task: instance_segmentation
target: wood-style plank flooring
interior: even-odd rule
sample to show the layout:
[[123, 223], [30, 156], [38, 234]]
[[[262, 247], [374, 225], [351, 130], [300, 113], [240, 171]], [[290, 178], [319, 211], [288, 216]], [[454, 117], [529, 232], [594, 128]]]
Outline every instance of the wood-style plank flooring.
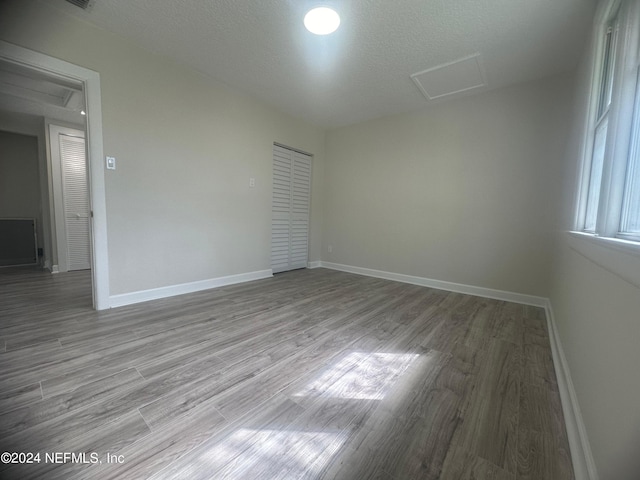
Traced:
[[[89, 479], [324, 479], [561, 480], [574, 478], [543, 309], [322, 269], [288, 272], [269, 279], [100, 312], [91, 310], [89, 271], [52, 275], [31, 269], [0, 269], [0, 434], [2, 451], [41, 453], [40, 463], [0, 465], [0, 478]], [[76, 457], [50, 457], [55, 453], [75, 453]]]

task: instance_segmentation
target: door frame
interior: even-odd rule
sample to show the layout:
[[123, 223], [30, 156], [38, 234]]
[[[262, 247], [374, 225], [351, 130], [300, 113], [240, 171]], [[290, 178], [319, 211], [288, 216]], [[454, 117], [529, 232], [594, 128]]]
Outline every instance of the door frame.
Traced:
[[86, 124], [87, 162], [89, 170], [89, 192], [92, 215], [91, 228], [91, 266], [93, 305], [96, 310], [106, 309], [110, 307], [106, 201], [106, 196], [103, 163], [103, 143], [100, 77], [97, 72], [73, 64], [41, 53], [0, 40], [0, 59], [54, 77], [73, 80], [82, 83], [86, 108]]

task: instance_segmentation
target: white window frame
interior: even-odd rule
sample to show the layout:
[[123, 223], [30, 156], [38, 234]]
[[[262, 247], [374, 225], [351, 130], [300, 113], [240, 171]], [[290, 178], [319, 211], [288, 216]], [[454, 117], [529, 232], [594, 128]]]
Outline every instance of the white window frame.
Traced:
[[[624, 239], [624, 244], [640, 243], [640, 235], [631, 234], [620, 232], [627, 172], [630, 161], [630, 147], [634, 122], [634, 111], [640, 95], [639, 75], [640, 53], [640, 0], [609, 0], [601, 3], [595, 22], [593, 63], [591, 80], [589, 114], [585, 138], [583, 166], [574, 231], [606, 239]], [[606, 141], [595, 228], [586, 228], [587, 208], [596, 129], [602, 124], [603, 120], [608, 122]], [[610, 108], [603, 112], [601, 108], [601, 99], [606, 38], [608, 29], [613, 25], [619, 29], [613, 36], [615, 56], [613, 67], [613, 87]], [[635, 125], [640, 129], [640, 119], [635, 118]]]

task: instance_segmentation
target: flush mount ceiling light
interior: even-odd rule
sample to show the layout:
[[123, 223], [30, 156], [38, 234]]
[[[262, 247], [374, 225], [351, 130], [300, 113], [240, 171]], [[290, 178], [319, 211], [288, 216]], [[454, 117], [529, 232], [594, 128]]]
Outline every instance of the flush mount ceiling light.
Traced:
[[328, 7], [316, 7], [309, 11], [304, 18], [304, 25], [309, 31], [317, 35], [325, 35], [330, 34], [337, 30], [340, 24], [340, 17], [336, 11]]

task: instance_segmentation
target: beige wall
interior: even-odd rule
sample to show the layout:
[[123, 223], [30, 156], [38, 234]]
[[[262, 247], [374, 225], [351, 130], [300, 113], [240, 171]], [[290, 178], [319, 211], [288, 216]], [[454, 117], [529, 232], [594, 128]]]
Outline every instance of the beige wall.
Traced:
[[[271, 166], [273, 141], [314, 153], [310, 261], [319, 260], [322, 217], [321, 187], [324, 156], [324, 131], [285, 115], [214, 80], [167, 59], [140, 49], [124, 39], [62, 14], [45, 4], [12, 0], [4, 4], [0, 18], [0, 38], [99, 72], [101, 77], [104, 144], [104, 154], [117, 157], [117, 171], [106, 171], [106, 191], [111, 295], [267, 269], [270, 267]], [[256, 188], [249, 188], [249, 177], [256, 177]]]
[[640, 363], [640, 254], [634, 255], [573, 237], [566, 232], [574, 228], [573, 223], [582, 154], [584, 128], [587, 111], [590, 75], [589, 50], [588, 46], [578, 74], [572, 133], [564, 162], [563, 185], [564, 196], [559, 207], [563, 212], [561, 225], [555, 236], [555, 257], [550, 298], [562, 346], [566, 356], [593, 455], [600, 479], [636, 480], [640, 471], [640, 459], [638, 455], [640, 442], [640, 376], [637, 371]]
[[[637, 371], [640, 364], [640, 285], [632, 283], [611, 271], [607, 264], [622, 260], [640, 273], [640, 258], [597, 246], [584, 247], [568, 240], [563, 242], [558, 252], [553, 289], [551, 300], [562, 346], [565, 353], [597, 469], [601, 479], [635, 480], [640, 470], [638, 447], [640, 443], [640, 376]], [[591, 259], [602, 255], [605, 261], [596, 263]]]
[[323, 259], [337, 263], [534, 295], [548, 296], [551, 233], [556, 221], [556, 208], [559, 189], [557, 169], [564, 150], [566, 126], [569, 118], [571, 81], [563, 77], [523, 85], [486, 94], [457, 100], [416, 113], [388, 117], [328, 132], [326, 154]]
[[0, 218], [35, 218], [36, 222], [38, 247], [42, 248], [44, 244], [42, 225], [42, 221], [38, 150], [38, 137], [13, 133], [0, 130]]

